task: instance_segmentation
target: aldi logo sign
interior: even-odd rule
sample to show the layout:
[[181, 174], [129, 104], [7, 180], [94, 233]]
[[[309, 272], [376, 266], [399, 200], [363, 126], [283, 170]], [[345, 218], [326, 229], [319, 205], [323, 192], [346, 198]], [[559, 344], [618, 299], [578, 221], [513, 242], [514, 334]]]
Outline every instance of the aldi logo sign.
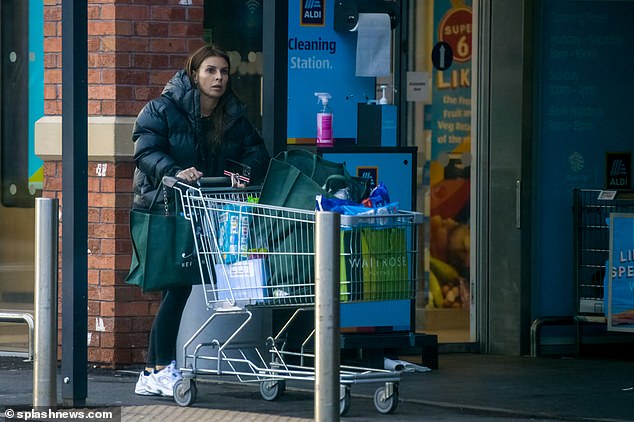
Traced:
[[606, 176], [607, 182], [606, 184], [608, 189], [629, 189], [631, 184], [631, 157], [630, 153], [608, 153], [606, 163]]
[[301, 0], [301, 26], [324, 26], [325, 22], [325, 0]]

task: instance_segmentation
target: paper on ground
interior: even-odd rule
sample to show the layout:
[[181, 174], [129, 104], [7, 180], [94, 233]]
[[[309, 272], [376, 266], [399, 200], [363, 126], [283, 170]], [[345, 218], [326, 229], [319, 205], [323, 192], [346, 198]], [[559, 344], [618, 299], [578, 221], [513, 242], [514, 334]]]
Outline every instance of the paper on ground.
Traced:
[[432, 370], [427, 367], [401, 360], [395, 360], [387, 358], [384, 358], [384, 369], [402, 372], [427, 372]]

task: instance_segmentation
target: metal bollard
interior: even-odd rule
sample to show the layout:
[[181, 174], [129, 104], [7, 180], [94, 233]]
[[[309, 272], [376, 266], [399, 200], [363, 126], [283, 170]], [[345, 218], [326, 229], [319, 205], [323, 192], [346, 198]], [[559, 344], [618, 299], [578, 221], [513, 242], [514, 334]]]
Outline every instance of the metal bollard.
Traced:
[[35, 231], [35, 331], [35, 352], [33, 372], [33, 407], [55, 408], [57, 404], [57, 306], [58, 296], [57, 292], [58, 258], [58, 200], [49, 198], [36, 198], [35, 209], [36, 224]]
[[315, 342], [315, 403], [314, 408], [315, 420], [319, 422], [339, 421], [339, 415], [340, 391], [339, 387], [340, 349], [340, 290], [339, 286], [340, 270], [340, 243], [339, 239], [340, 215], [332, 212], [317, 212], [315, 218]]

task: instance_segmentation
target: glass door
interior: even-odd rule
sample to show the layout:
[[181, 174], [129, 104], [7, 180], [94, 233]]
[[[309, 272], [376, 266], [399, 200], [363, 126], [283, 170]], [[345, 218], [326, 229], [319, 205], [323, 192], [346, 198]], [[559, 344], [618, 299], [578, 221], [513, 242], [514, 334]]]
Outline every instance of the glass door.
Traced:
[[438, 335], [438, 343], [466, 343], [476, 341], [472, 332], [472, 292], [470, 280], [472, 268], [471, 231], [471, 158], [472, 154], [471, 131], [471, 96], [472, 1], [425, 0], [409, 3], [414, 24], [410, 27], [410, 68], [408, 72], [408, 144], [418, 146], [419, 156], [418, 207], [428, 218], [425, 264], [427, 269], [424, 293], [419, 295], [417, 302], [417, 331]]
[[[34, 198], [40, 195], [42, 179], [42, 162], [33, 154], [33, 124], [43, 113], [43, 4], [41, 0], [7, 0], [0, 4], [1, 29], [0, 34], [1, 53], [0, 82], [1, 95], [0, 110], [0, 189], [1, 194], [0, 209], [0, 310], [7, 311], [33, 312], [35, 228]], [[28, 349], [27, 327], [23, 324], [0, 322], [0, 354], [25, 353]]]

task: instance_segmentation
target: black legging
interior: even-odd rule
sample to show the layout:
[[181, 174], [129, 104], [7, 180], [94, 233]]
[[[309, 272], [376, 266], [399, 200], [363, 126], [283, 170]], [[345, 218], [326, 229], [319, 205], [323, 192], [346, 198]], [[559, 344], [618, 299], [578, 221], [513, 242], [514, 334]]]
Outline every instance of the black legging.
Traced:
[[152, 326], [149, 339], [147, 363], [147, 367], [153, 367], [157, 365], [166, 366], [176, 359], [176, 343], [182, 314], [191, 291], [191, 286], [182, 287], [169, 289], [164, 291], [161, 303]]

